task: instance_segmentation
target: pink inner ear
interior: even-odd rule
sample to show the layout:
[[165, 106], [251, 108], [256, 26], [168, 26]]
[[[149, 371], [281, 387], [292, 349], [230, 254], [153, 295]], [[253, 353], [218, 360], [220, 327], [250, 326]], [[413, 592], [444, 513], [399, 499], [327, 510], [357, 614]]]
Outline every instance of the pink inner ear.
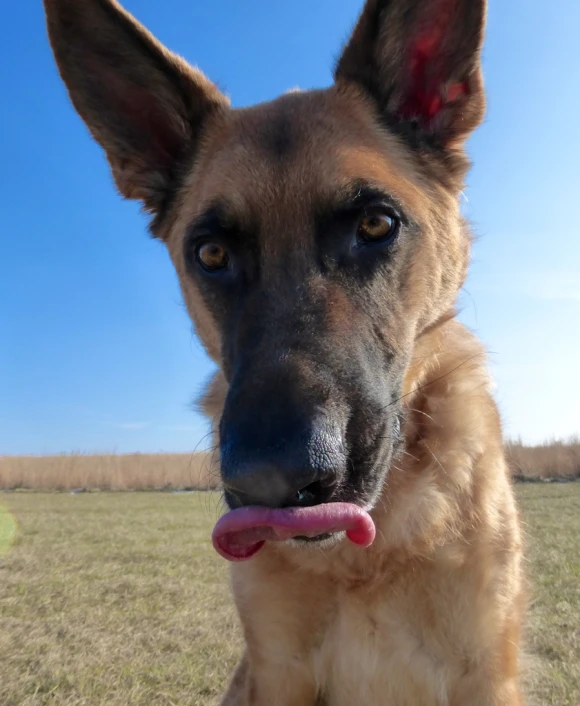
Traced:
[[95, 65], [94, 75], [99, 76], [104, 87], [102, 101], [108, 108], [107, 118], [111, 121], [116, 121], [122, 125], [124, 131], [131, 136], [133, 142], [132, 146], [138, 153], [134, 156], [158, 169], [164, 169], [170, 166], [179, 155], [185, 138], [179, 128], [179, 116], [175, 116], [175, 108], [166, 102], [158, 91], [153, 76], [150, 86], [142, 86], [114, 68]]
[[[444, 50], [445, 34], [452, 21], [456, 5], [455, 0], [434, 0], [432, 9], [437, 11], [425, 29], [417, 35], [410, 49], [410, 89], [402, 106], [401, 113], [403, 118], [418, 118], [423, 123], [429, 125], [446, 105], [468, 94], [469, 90], [467, 82], [448, 84], [449, 76], [445, 75], [447, 67], [439, 54]], [[434, 67], [438, 67], [439, 71], [433, 71]]]
[[122, 117], [129, 126], [148, 154], [142, 154], [143, 158], [150, 158], [161, 168], [167, 167], [179, 155], [183, 140], [175, 126], [174, 120], [169, 107], [165, 107], [155, 94], [142, 89], [140, 87], [126, 86], [123, 93], [119, 92], [118, 97], [118, 104]]

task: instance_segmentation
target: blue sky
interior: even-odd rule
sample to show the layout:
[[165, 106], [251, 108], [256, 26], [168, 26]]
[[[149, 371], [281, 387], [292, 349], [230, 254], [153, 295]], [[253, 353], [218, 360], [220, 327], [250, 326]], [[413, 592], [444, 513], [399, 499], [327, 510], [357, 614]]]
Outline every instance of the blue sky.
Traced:
[[[122, 201], [114, 190], [103, 155], [68, 102], [48, 48], [40, 0], [6, 3], [0, 28], [0, 78], [3, 100], [0, 112], [1, 189], [0, 252], [0, 453], [46, 453], [66, 451], [190, 451], [200, 444], [207, 429], [204, 420], [191, 410], [191, 402], [212, 369], [195, 337], [183, 307], [174, 274], [162, 245], [148, 238], [145, 220], [136, 204]], [[481, 336], [491, 353], [498, 398], [508, 434], [532, 442], [579, 432], [580, 292], [580, 230], [574, 206], [580, 199], [580, 140], [576, 123], [580, 112], [578, 84], [580, 5], [576, 0], [491, 0], [485, 62], [489, 107], [487, 121], [469, 143], [475, 166], [470, 176], [464, 208], [478, 235], [470, 278], [461, 299], [462, 319]], [[360, 10], [362, 0], [243, 0], [166, 0], [126, 0], [125, 5], [168, 46], [196, 64], [228, 94], [236, 106], [267, 100], [292, 87], [317, 87], [330, 84], [332, 62]]]

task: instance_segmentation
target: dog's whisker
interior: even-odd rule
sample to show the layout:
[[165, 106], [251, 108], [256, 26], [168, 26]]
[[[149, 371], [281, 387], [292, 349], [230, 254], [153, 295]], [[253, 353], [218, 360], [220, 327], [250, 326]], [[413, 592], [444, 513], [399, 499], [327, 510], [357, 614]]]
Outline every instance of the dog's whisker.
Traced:
[[483, 351], [472, 355], [450, 370], [441, 375], [418, 386], [389, 403], [381, 410], [384, 411], [410, 396], [411, 396], [422, 390], [426, 389], [456, 372], [468, 363], [478, 358], [485, 356], [485, 352]]

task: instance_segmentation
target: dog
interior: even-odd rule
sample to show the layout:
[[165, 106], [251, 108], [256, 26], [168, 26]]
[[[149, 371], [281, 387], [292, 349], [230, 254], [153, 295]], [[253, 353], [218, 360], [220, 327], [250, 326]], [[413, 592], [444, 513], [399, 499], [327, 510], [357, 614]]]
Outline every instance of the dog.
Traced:
[[482, 345], [456, 319], [454, 305], [467, 273], [471, 236], [459, 208], [468, 162], [464, 142], [482, 120], [486, 106], [480, 61], [486, 14], [485, 0], [368, 0], [335, 68], [333, 85], [323, 90], [293, 91], [258, 106], [232, 110], [226, 97], [202, 73], [165, 48], [114, 0], [44, 0], [51, 45], [73, 104], [105, 152], [121, 196], [139, 200], [151, 215], [151, 232], [166, 244], [178, 275], [186, 305], [206, 351], [219, 368], [200, 404], [213, 423], [228, 514], [219, 520], [212, 538], [218, 552], [232, 561], [231, 584], [245, 639], [245, 652], [221, 703], [225, 706], [511, 706], [524, 703], [518, 673], [520, 635], [525, 605], [519, 520], [503, 449], [500, 419], [493, 400]]

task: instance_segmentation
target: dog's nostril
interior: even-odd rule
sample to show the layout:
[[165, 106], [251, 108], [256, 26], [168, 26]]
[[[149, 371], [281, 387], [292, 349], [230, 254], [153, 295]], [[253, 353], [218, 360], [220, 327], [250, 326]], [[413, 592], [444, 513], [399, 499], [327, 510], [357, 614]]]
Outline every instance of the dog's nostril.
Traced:
[[324, 483], [320, 481], [316, 481], [296, 492], [293, 499], [295, 504], [302, 507], [307, 507], [316, 505], [327, 501], [332, 494], [334, 487], [334, 483]]
[[306, 498], [306, 491], [304, 490], [301, 490], [297, 491], [294, 498], [298, 504], [302, 503]]
[[303, 489], [296, 492], [294, 498], [297, 505], [302, 506], [306, 506], [311, 505], [315, 503], [314, 496], [311, 486], [307, 486], [307, 487]]

